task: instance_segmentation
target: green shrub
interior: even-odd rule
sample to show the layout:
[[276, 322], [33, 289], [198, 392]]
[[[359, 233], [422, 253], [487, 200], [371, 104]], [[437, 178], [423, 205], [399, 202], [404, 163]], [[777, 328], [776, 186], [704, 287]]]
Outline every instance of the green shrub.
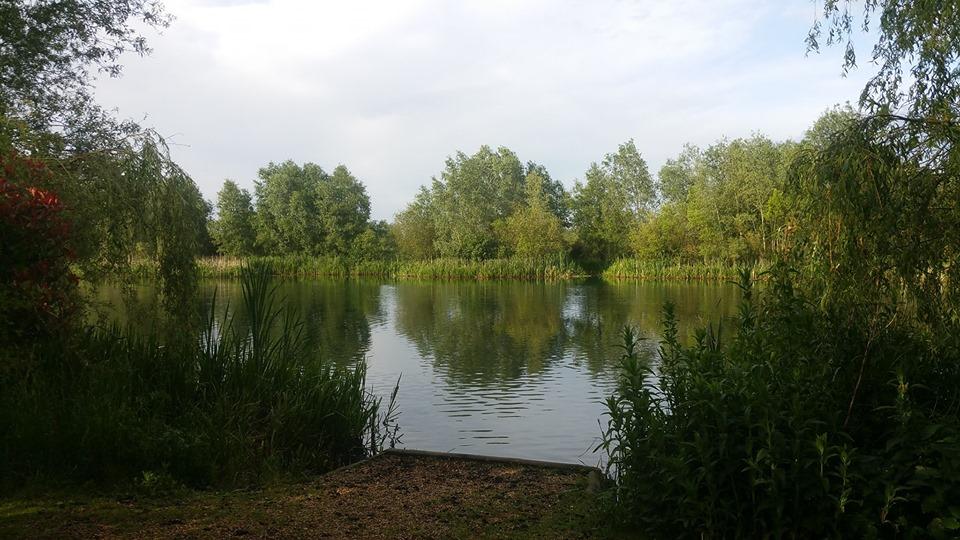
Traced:
[[743, 278], [744, 297], [735, 334], [728, 338], [720, 325], [699, 330], [691, 347], [681, 346], [671, 305], [664, 308], [664, 334], [658, 363], [639, 356], [635, 331], [624, 330], [619, 389], [607, 402], [609, 421], [601, 447], [608, 453], [610, 469], [617, 482], [617, 514], [622, 520], [666, 538], [956, 537], [960, 513], [960, 429], [957, 417], [960, 356], [954, 340], [934, 341], [907, 325], [890, 325], [880, 336], [846, 324], [847, 319], [810, 304], [792, 287], [788, 273], [776, 271], [760, 299], [755, 299], [748, 277]]

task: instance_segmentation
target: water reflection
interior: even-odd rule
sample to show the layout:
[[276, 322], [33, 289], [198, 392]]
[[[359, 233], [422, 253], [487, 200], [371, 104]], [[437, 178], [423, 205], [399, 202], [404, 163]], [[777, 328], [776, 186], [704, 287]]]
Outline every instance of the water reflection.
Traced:
[[[597, 462], [588, 451], [595, 445], [604, 399], [614, 387], [618, 331], [626, 324], [636, 325], [650, 340], [643, 345], [652, 353], [656, 350], [663, 302], [674, 301], [681, 335], [688, 334], [698, 325], [734, 314], [739, 297], [736, 287], [727, 284], [571, 282], [555, 283], [509, 282], [377, 282], [350, 280], [281, 281], [279, 291], [305, 320], [305, 329], [318, 347], [335, 360], [347, 363], [367, 359], [369, 381], [374, 391], [386, 395], [402, 372], [400, 401], [403, 441], [408, 447], [506, 455], [555, 460]], [[98, 293], [113, 319], [138, 326], [157, 325], [155, 300], [149, 287], [140, 287], [126, 304], [115, 289], [105, 288]], [[209, 311], [216, 290], [219, 318], [227, 304], [237, 311], [237, 324], [245, 324], [238, 282], [205, 283], [202, 307]]]

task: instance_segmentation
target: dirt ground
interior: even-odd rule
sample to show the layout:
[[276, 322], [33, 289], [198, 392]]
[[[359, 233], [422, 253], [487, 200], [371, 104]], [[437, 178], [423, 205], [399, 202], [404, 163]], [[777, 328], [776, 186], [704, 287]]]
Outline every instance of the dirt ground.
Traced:
[[192, 491], [161, 500], [123, 500], [109, 497], [52, 499], [0, 499], [0, 537], [59, 538], [325, 538], [329, 539], [466, 538], [597, 538], [610, 536], [598, 509], [598, 495], [589, 487], [586, 469], [561, 469], [514, 463], [388, 453], [363, 463], [300, 483], [284, 483], [253, 491]]

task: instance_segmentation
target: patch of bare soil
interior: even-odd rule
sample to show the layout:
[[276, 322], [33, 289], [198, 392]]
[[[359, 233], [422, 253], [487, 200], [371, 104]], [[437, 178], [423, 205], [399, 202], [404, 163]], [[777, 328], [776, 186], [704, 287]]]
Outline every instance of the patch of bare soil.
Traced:
[[559, 469], [516, 463], [388, 453], [371, 460], [319, 477], [312, 482], [279, 486], [251, 492], [207, 493], [172, 503], [144, 505], [116, 502], [83, 505], [46, 515], [40, 510], [34, 517], [38, 527], [19, 529], [41, 536], [75, 538], [313, 538], [340, 539], [451, 538], [522, 538], [526, 537], [581, 538], [593, 536], [588, 528], [570, 525], [588, 521], [593, 510], [592, 496], [587, 494], [587, 472], [583, 469]]

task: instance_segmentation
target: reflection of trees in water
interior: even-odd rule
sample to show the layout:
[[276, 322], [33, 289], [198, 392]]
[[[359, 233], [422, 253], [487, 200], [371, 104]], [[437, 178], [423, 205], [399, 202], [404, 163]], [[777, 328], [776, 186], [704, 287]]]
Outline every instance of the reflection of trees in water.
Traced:
[[[320, 348], [325, 356], [346, 363], [361, 360], [370, 347], [370, 321], [382, 320], [384, 316], [380, 299], [380, 284], [362, 281], [319, 280], [315, 281], [289, 281], [277, 283], [280, 302], [274, 307], [294, 310], [303, 319], [305, 331], [312, 345]], [[108, 288], [100, 291], [97, 298], [112, 306], [110, 317], [122, 324], [128, 324], [146, 331], [168, 323], [159, 311], [155, 288], [145, 287], [137, 290], [134, 298], [124, 300], [119, 290]], [[217, 283], [205, 282], [200, 291], [204, 316], [208, 316], [211, 308], [215, 309], [215, 318], [221, 324], [229, 313], [235, 315], [234, 324], [243, 329], [250, 324], [243, 309], [242, 290], [238, 281], [222, 281]], [[212, 304], [216, 293], [216, 306]]]
[[[615, 365], [620, 329], [627, 324], [636, 325], [648, 340], [644, 345], [654, 353], [661, 328], [661, 308], [668, 299], [675, 303], [680, 335], [687, 336], [697, 327], [734, 313], [740, 295], [733, 285], [686, 283], [613, 282], [593, 281], [585, 283], [471, 282], [396, 283], [396, 330], [413, 342], [422, 356], [432, 358], [437, 369], [449, 374], [452, 381], [467, 384], [488, 381], [513, 381], [524, 375], [546, 372], [562, 358], [572, 358], [593, 373], [609, 372]], [[280, 294], [303, 318], [309, 338], [329, 357], [345, 362], [358, 361], [370, 349], [371, 325], [385, 319], [379, 284], [356, 280], [279, 281]], [[154, 289], [137, 287], [134, 302], [123, 302], [118, 290], [101, 290], [97, 298], [112, 307], [116, 321], [150, 331], [159, 327]], [[217, 293], [217, 318], [222, 321], [226, 307], [237, 311], [236, 325], [246, 325], [239, 282], [204, 283], [201, 293], [208, 314], [214, 289]]]
[[565, 340], [562, 310], [567, 285], [526, 282], [447, 282], [443, 283], [399, 283], [396, 289], [397, 300], [396, 323], [397, 330], [413, 342], [422, 356], [433, 358], [436, 366], [449, 374], [451, 378], [465, 383], [496, 380], [513, 380], [525, 374], [543, 372], [553, 359], [562, 356]]
[[351, 362], [362, 360], [370, 346], [370, 321], [383, 318], [380, 294], [380, 285], [366, 281], [332, 281], [323, 280], [287, 282], [281, 285], [280, 294], [287, 298], [288, 304], [303, 317], [307, 334], [314, 345], [321, 348], [323, 354], [338, 361]]
[[627, 324], [636, 325], [649, 340], [644, 344], [652, 354], [657, 350], [663, 304], [669, 299], [675, 303], [681, 333], [688, 334], [702, 324], [733, 313], [739, 296], [732, 286], [695, 284], [612, 283], [598, 281], [582, 284], [552, 283], [401, 283], [396, 286], [397, 303], [396, 320], [398, 331], [413, 342], [422, 356], [433, 358], [435, 366], [454, 379], [466, 383], [496, 380], [513, 380], [523, 375], [540, 373], [565, 356], [573, 358], [594, 373], [610, 371], [617, 356], [620, 329]]
[[740, 297], [738, 290], [733, 285], [672, 282], [616, 282], [596, 281], [579, 287], [570, 297], [566, 310], [575, 357], [585, 362], [591, 372], [607, 370], [619, 355], [616, 347], [620, 342], [620, 331], [627, 323], [636, 327], [647, 340], [642, 345], [650, 354], [656, 354], [662, 325], [662, 308], [667, 301], [674, 302], [680, 336], [685, 340], [697, 328], [709, 323], [716, 323], [719, 317], [728, 318], [734, 313]]

